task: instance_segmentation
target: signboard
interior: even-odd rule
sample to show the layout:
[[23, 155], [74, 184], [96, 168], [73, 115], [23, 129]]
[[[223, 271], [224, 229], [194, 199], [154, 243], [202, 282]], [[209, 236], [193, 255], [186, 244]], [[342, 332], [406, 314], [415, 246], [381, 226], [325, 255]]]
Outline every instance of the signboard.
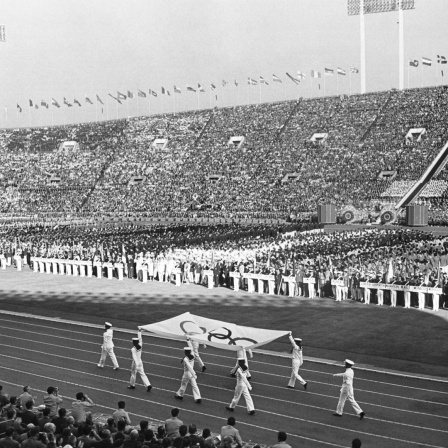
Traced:
[[[398, 11], [399, 4], [399, 0], [363, 0], [364, 4], [364, 14], [387, 12]], [[348, 0], [347, 5], [348, 11], [348, 15], [360, 15], [360, 0]], [[415, 0], [401, 0], [401, 9], [403, 10], [414, 9], [415, 5], [414, 6]]]

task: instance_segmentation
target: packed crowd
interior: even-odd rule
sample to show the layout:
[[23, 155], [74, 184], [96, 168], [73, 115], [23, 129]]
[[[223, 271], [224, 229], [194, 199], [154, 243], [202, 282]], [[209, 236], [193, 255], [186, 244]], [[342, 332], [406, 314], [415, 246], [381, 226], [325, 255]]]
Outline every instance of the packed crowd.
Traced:
[[[244, 443], [236, 426], [236, 419], [230, 416], [219, 432], [213, 432], [208, 428], [199, 431], [195, 423], [191, 423], [187, 426], [179, 417], [180, 412], [178, 408], [172, 408], [170, 417], [163, 422], [142, 420], [137, 424], [132, 422], [124, 400], [118, 401], [116, 411], [104, 422], [94, 416], [95, 404], [86, 393], [78, 392], [74, 398], [60, 395], [58, 387], [49, 386], [45, 395], [40, 399], [29, 386], [23, 387], [23, 393], [17, 396], [7, 394], [0, 385], [0, 448], [128, 448], [187, 448], [191, 447], [210, 448], [227, 448], [249, 446]], [[273, 448], [291, 448], [286, 443], [287, 435], [281, 430], [278, 434], [278, 442], [284, 444], [280, 445], [272, 443]]]
[[[146, 212], [188, 216], [194, 213], [209, 211], [226, 216], [236, 216], [246, 213], [265, 213], [285, 217], [291, 214], [314, 211], [319, 203], [335, 203], [340, 209], [349, 204], [368, 212], [392, 182], [377, 179], [382, 170], [397, 170], [397, 181], [416, 180], [447, 140], [446, 117], [448, 90], [442, 87], [400, 91], [378, 92], [371, 94], [311, 99], [134, 118], [124, 120], [45, 128], [0, 130], [0, 152], [4, 168], [1, 175], [0, 212], [52, 212], [106, 214], [123, 214], [131, 212]], [[410, 128], [423, 128], [427, 131], [420, 142], [405, 139]], [[64, 141], [76, 141], [80, 146], [76, 149], [62, 149]], [[163, 150], [154, 144], [155, 139], [167, 140], [167, 147]], [[242, 145], [230, 142], [231, 137], [243, 137]], [[310, 141], [314, 134], [321, 134], [322, 141]], [[143, 182], [130, 182], [134, 176], [144, 177]], [[447, 171], [443, 169], [438, 178], [444, 181]], [[46, 191], [30, 191], [37, 187]], [[82, 185], [82, 190], [73, 189]]]
[[[335, 297], [334, 279], [343, 280], [347, 290], [347, 298], [363, 301], [361, 282], [438, 287], [444, 289], [440, 299], [440, 307], [447, 307], [448, 237], [441, 237], [415, 230], [391, 229], [373, 229], [327, 233], [314, 226], [296, 224], [281, 228], [261, 226], [247, 228], [234, 225], [224, 225], [213, 227], [198, 226], [160, 227], [151, 229], [133, 228], [108, 229], [32, 228], [4, 228], [0, 235], [0, 258], [13, 260], [16, 255], [30, 265], [32, 256], [61, 259], [99, 261], [113, 263], [116, 277], [120, 268], [128, 278], [142, 281], [144, 272], [145, 279], [172, 282], [177, 268], [181, 274], [182, 283], [206, 284], [208, 280], [204, 272], [212, 269], [215, 286], [234, 287], [237, 280], [241, 289], [248, 289], [248, 281], [243, 278], [246, 273], [269, 274], [275, 276], [275, 293], [280, 294], [291, 294], [283, 277], [295, 277], [297, 286], [296, 295], [315, 297]], [[314, 279], [314, 285], [304, 285], [304, 277]], [[231, 272], [238, 272], [240, 279], [232, 280]], [[404, 303], [399, 295], [398, 305]], [[386, 304], [391, 303], [386, 293]], [[414, 295], [411, 304], [416, 304]]]

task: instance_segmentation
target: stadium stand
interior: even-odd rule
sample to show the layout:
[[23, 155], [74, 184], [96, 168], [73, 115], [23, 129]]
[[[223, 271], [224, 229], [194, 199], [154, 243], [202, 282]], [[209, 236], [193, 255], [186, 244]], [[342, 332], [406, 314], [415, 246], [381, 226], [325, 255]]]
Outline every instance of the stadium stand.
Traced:
[[[365, 219], [406, 189], [404, 182], [415, 182], [447, 140], [446, 117], [448, 91], [443, 87], [377, 92], [364, 95], [341, 96], [159, 115], [122, 120], [45, 128], [0, 130], [0, 150], [4, 166], [0, 180], [2, 191], [0, 202], [1, 212], [15, 214], [48, 213], [124, 216], [129, 213], [176, 217], [211, 216], [255, 218], [284, 218], [315, 212], [318, 203], [335, 203], [339, 210], [349, 205], [358, 208]], [[442, 169], [420, 197], [430, 199], [434, 209], [444, 202], [446, 170]], [[407, 138], [410, 129], [425, 129], [419, 141]], [[393, 181], [378, 177], [383, 170], [398, 173]], [[231, 138], [245, 137], [240, 147], [231, 143]], [[310, 141], [315, 134], [327, 135], [324, 141]], [[156, 139], [167, 142], [165, 149], [153, 144]], [[77, 148], [64, 147], [64, 142], [76, 142]], [[134, 177], [141, 177], [141, 182], [133, 182]]]

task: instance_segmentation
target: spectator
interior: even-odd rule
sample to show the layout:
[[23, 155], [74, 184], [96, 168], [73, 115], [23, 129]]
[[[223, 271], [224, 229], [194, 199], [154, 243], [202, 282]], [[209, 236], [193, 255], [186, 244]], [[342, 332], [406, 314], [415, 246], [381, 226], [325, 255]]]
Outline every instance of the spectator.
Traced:
[[119, 420], [117, 424], [117, 432], [116, 432], [112, 434], [113, 438], [114, 442], [115, 441], [117, 437], [126, 440], [130, 438], [130, 436], [125, 433], [126, 427], [126, 422], [123, 420]]
[[42, 416], [39, 420], [38, 418], [38, 424], [40, 431], [44, 431], [44, 427], [46, 423], [50, 423], [52, 419], [50, 416], [51, 409], [49, 408], [44, 408], [42, 411]]
[[102, 429], [108, 429], [111, 433], [112, 435], [118, 431], [114, 417], [111, 417], [107, 419], [107, 422]]
[[16, 441], [15, 441], [13, 437], [14, 433], [14, 428], [12, 427], [8, 427], [5, 431], [5, 437], [0, 439], [0, 448], [19, 448], [20, 444]]
[[32, 427], [29, 432], [28, 437], [28, 438], [21, 443], [21, 448], [46, 448], [46, 445], [42, 442], [38, 440], [39, 434], [39, 428], [37, 427]]
[[51, 386], [47, 388], [47, 395], [44, 396], [44, 403], [46, 407], [50, 409], [50, 417], [55, 418], [58, 414], [59, 406], [62, 401], [63, 401], [62, 397], [58, 396], [58, 388], [56, 387]]
[[148, 430], [149, 426], [149, 421], [147, 420], [144, 420], [140, 421], [139, 440], [142, 443], [145, 437], [145, 432]]
[[204, 444], [205, 448], [213, 448], [215, 445], [214, 438], [211, 434], [211, 432], [209, 428], [204, 428], [202, 432], [202, 437], [204, 441]]
[[82, 392], [78, 392], [76, 395], [76, 400], [72, 404], [72, 414], [75, 420], [76, 425], [86, 422], [87, 416], [86, 408], [89, 407], [96, 406], [93, 402], [87, 395]]
[[183, 424], [183, 423], [178, 417], [179, 413], [179, 409], [174, 407], [171, 411], [171, 418], [166, 420], [165, 422], [165, 426], [167, 437], [168, 437], [173, 440], [177, 437], [181, 436], [180, 435], [179, 433], [179, 429]]
[[68, 420], [66, 416], [66, 409], [61, 407], [58, 411], [58, 417], [54, 417], [52, 420], [52, 423], [55, 424], [56, 428], [56, 434], [61, 434], [64, 429], [68, 427]]
[[221, 440], [223, 440], [227, 437], [231, 438], [233, 443], [236, 443], [239, 448], [241, 447], [243, 442], [238, 430], [234, 427], [236, 423], [236, 421], [234, 417], [229, 417], [227, 421], [227, 425], [223, 426], [221, 429]]
[[139, 432], [136, 430], [132, 430], [129, 435], [130, 435], [130, 439], [129, 440], [125, 440], [123, 444], [123, 448], [139, 448], [143, 445], [142, 444], [138, 439], [139, 439]]
[[34, 407], [35, 404], [35, 398], [37, 397], [33, 397], [30, 393], [31, 390], [29, 386], [24, 386], [23, 388], [23, 392], [18, 398], [18, 405], [20, 408], [24, 408], [27, 402], [31, 401]]
[[287, 434], [285, 432], [281, 431], [279, 431], [278, 434], [278, 443], [272, 446], [272, 448], [291, 448], [291, 446], [290, 445], [286, 443], [287, 438]]
[[35, 426], [39, 427], [39, 421], [37, 415], [32, 411], [33, 407], [33, 403], [32, 401], [29, 401], [25, 402], [25, 409], [23, 410], [21, 414], [22, 422], [24, 425], [28, 425], [30, 423], [34, 424]]
[[91, 434], [95, 439], [96, 440], [91, 442], [91, 448], [112, 448], [113, 446], [111, 435], [110, 431], [106, 430], [101, 431], [100, 436], [95, 430], [91, 430]]
[[3, 392], [3, 387], [4, 386], [0, 385], [0, 409], [1, 409], [6, 405], [9, 403], [9, 399], [8, 395]]
[[123, 401], [119, 401], [118, 404], [118, 409], [113, 413], [113, 417], [116, 423], [120, 420], [124, 420], [126, 423], [126, 425], [131, 425], [131, 421], [129, 415], [125, 410], [126, 403]]
[[205, 444], [204, 439], [203, 437], [197, 435], [197, 428], [195, 424], [190, 424], [188, 428], [189, 436], [191, 445], [199, 445], [200, 447], [201, 448], [205, 448]]
[[70, 429], [72, 435], [73, 434], [76, 438], [78, 434], [77, 426], [76, 428], [75, 424], [75, 420], [73, 416], [69, 416], [67, 419], [68, 425], [68, 429]]

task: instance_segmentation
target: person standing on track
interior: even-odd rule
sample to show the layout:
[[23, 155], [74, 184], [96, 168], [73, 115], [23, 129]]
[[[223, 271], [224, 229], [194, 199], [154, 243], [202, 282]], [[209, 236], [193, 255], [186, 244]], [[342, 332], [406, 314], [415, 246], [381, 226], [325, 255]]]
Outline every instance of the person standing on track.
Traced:
[[233, 412], [239, 401], [242, 394], [245, 399], [246, 405], [249, 415], [255, 414], [254, 405], [251, 396], [249, 392], [252, 388], [247, 378], [248, 369], [244, 358], [238, 359], [238, 367], [235, 372], [237, 380], [234, 396], [230, 405], [225, 408], [232, 412]]
[[342, 417], [344, 405], [347, 398], [361, 421], [364, 417], [366, 415], [357, 403], [354, 398], [353, 384], [354, 372], [352, 368], [354, 364], [354, 362], [346, 358], [345, 363], [345, 372], [332, 375], [335, 377], [343, 377], [343, 382], [339, 400], [336, 411], [333, 415], [335, 416]]
[[152, 386], [144, 371], [143, 363], [141, 359], [142, 351], [142, 330], [140, 326], [138, 329], [138, 336], [132, 339], [133, 346], [131, 350], [133, 360], [131, 367], [131, 373], [130, 384], [127, 389], [135, 389], [136, 378], [138, 372], [144, 384], [147, 388], [147, 392], [151, 392]]
[[302, 339], [298, 338], [292, 338], [292, 332], [289, 333], [289, 338], [292, 345], [292, 369], [291, 376], [289, 382], [287, 386], [289, 388], [294, 388], [296, 379], [303, 385], [303, 386], [306, 391], [307, 387], [307, 383], [299, 374], [299, 370], [303, 363]]
[[[186, 338], [188, 346], [191, 348], [194, 357], [202, 371], [203, 373], [206, 369], [206, 368], [199, 354], [199, 342], [190, 338], [188, 335]], [[204, 348], [206, 348], [206, 346], [204, 343]]]
[[103, 368], [105, 365], [106, 357], [108, 354], [111, 359], [114, 366], [114, 370], [118, 370], [119, 367], [114, 351], [113, 335], [112, 324], [108, 322], [105, 322], [105, 330], [103, 334], [103, 341], [101, 357], [97, 367]]
[[184, 347], [185, 357], [180, 361], [184, 366], [184, 373], [182, 378], [181, 385], [178, 391], [174, 396], [177, 399], [182, 400], [187, 387], [189, 383], [191, 383], [193, 394], [194, 399], [196, 403], [201, 403], [202, 400], [200, 392], [196, 382], [197, 376], [194, 370], [194, 357], [192, 351], [190, 347]]

